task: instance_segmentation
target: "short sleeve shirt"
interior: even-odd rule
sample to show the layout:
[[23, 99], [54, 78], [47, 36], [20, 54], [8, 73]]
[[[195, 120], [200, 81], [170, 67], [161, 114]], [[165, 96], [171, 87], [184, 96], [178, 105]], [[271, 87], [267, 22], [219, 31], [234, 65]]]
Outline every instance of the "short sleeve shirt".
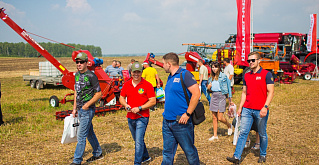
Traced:
[[[177, 115], [183, 115], [187, 110], [188, 106], [182, 86], [180, 78], [180, 73], [183, 72], [183, 80], [186, 88], [187, 88], [193, 85], [197, 83], [192, 73], [185, 69], [179, 68], [174, 75], [169, 75], [165, 88], [165, 102], [163, 116], [166, 120], [176, 120]], [[191, 98], [191, 94], [188, 89], [186, 89], [186, 90], [190, 100]]]
[[203, 80], [208, 80], [208, 70], [206, 66], [204, 65], [203, 64], [200, 68], [199, 73], [199, 78], [202, 74], [203, 76]]
[[234, 67], [230, 64], [229, 65], [225, 67], [224, 72], [227, 76], [229, 78], [230, 75], [233, 75], [232, 79], [231, 80], [231, 86], [235, 85], [234, 84]]
[[[136, 85], [136, 87], [133, 86], [132, 81], [133, 80], [130, 80], [124, 83], [123, 87], [122, 87], [120, 95], [125, 98], [127, 98], [127, 104], [130, 105], [131, 108], [141, 106], [147, 102], [148, 102], [149, 98], [155, 97], [155, 94], [153, 86], [148, 82], [142, 78], [141, 82]], [[136, 119], [142, 117], [137, 114], [130, 112], [128, 112], [126, 117], [132, 119]], [[139, 112], [142, 116], [147, 117], [149, 117], [149, 109], [147, 109]]]
[[156, 81], [157, 70], [156, 69], [151, 67], [147, 67], [147, 68], [143, 70], [142, 77], [146, 79], [145, 80], [151, 83], [153, 87], [156, 87], [157, 86]]
[[[77, 94], [76, 101], [77, 105], [77, 109], [79, 109], [87, 102], [92, 99], [96, 92], [100, 92], [101, 90], [98, 80], [97, 76], [92, 72], [89, 70], [88, 70], [84, 73], [77, 72], [75, 76], [75, 90]], [[89, 107], [95, 107], [95, 104], [93, 104]]]

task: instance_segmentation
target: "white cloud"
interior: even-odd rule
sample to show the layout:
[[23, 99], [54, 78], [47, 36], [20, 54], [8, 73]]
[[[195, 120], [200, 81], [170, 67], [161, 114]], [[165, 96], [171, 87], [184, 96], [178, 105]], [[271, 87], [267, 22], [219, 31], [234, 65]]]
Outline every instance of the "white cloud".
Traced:
[[66, 0], [66, 8], [71, 8], [73, 13], [81, 13], [90, 11], [92, 9], [90, 5], [88, 4], [87, 0]]
[[18, 18], [18, 17], [22, 18], [20, 17], [25, 17], [25, 12], [23, 12], [17, 9], [12, 5], [7, 3], [5, 3], [1, 1], [0, 2], [0, 7], [4, 7], [4, 8], [7, 12], [8, 13], [14, 17]]
[[123, 17], [124, 21], [127, 21], [138, 22], [142, 21], [142, 18], [137, 14], [133, 12], [129, 12], [131, 13], [125, 13]]

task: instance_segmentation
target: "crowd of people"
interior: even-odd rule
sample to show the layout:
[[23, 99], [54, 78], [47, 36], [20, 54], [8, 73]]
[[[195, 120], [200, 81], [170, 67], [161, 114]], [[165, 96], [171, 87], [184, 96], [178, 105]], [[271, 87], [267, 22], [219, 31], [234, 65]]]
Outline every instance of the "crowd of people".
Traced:
[[[212, 111], [213, 121], [213, 136], [207, 140], [212, 141], [217, 139], [218, 120], [223, 123], [228, 127], [228, 135], [231, 135], [233, 131], [233, 125], [224, 118], [224, 114], [226, 110], [227, 98], [229, 106], [234, 104], [232, 101], [232, 91], [234, 75], [233, 69], [228, 58], [223, 60], [226, 67], [223, 73], [220, 63], [214, 62], [210, 63], [211, 75], [208, 77], [208, 71], [204, 60], [198, 60], [199, 72], [199, 85], [191, 72], [179, 66], [179, 56], [175, 53], [168, 53], [162, 58], [164, 72], [169, 73], [165, 88], [165, 102], [164, 106], [162, 127], [163, 143], [163, 156], [162, 165], [169, 165], [173, 164], [178, 144], [180, 145], [186, 156], [188, 163], [192, 165], [199, 165], [200, 162], [197, 149], [194, 143], [194, 125], [192, 122], [191, 116], [203, 92], [209, 103], [209, 110]], [[248, 136], [251, 129], [255, 130], [259, 136], [253, 149], [260, 149], [260, 156], [257, 162], [262, 163], [266, 161], [266, 152], [268, 143], [268, 139], [266, 130], [269, 113], [269, 105], [273, 97], [274, 89], [274, 83], [271, 73], [263, 69], [259, 66], [260, 56], [256, 51], [249, 54], [248, 61], [251, 71], [245, 74], [244, 78], [240, 104], [237, 113], [241, 118], [241, 130], [238, 139], [235, 151], [232, 157], [227, 157], [227, 160], [236, 164], [240, 164], [242, 151], [250, 140]], [[160, 81], [156, 69], [152, 68], [147, 61], [140, 63], [132, 59], [128, 67], [131, 78], [123, 84], [120, 94], [119, 102], [124, 106], [127, 112], [127, 118], [128, 126], [135, 144], [135, 153], [134, 164], [138, 165], [151, 160], [144, 139], [145, 133], [149, 122], [150, 112], [154, 107], [156, 103], [156, 89], [160, 87]], [[104, 158], [102, 150], [97, 138], [93, 130], [92, 120], [94, 116], [95, 108], [95, 102], [99, 100], [101, 96], [101, 90], [96, 75], [87, 68], [87, 63], [88, 59], [86, 53], [79, 53], [75, 59], [78, 71], [75, 76], [75, 90], [73, 112], [74, 116], [77, 112], [80, 122], [78, 133], [78, 142], [75, 149], [74, 158], [71, 165], [81, 164], [87, 138], [93, 149], [93, 156], [86, 161], [89, 162]], [[107, 66], [105, 71], [111, 78], [121, 76], [122, 69], [121, 62], [114, 60], [111, 65]], [[182, 87], [183, 83], [186, 88], [186, 93], [190, 99], [188, 104], [185, 98], [185, 94]]]

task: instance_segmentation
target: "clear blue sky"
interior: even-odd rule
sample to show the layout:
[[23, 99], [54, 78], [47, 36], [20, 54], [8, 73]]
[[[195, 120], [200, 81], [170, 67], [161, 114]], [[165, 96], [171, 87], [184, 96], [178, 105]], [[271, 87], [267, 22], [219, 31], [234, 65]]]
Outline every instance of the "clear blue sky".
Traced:
[[[71, 43], [100, 46], [103, 54], [141, 53], [154, 52], [152, 53], [184, 52], [188, 48], [181, 43], [196, 43], [205, 42], [209, 43], [224, 42], [230, 34], [236, 34], [237, 9], [235, 0], [0, 0], [0, 8], [4, 7], [8, 15], [20, 26], [30, 32], [58, 41], [65, 43]], [[310, 23], [309, 18], [310, 13], [319, 13], [319, 0], [253, 0], [253, 28], [254, 32], [295, 32], [308, 33]], [[0, 42], [24, 42], [24, 40], [2, 21], [0, 21]], [[34, 36], [33, 38], [39, 42], [49, 42], [40, 38]]]

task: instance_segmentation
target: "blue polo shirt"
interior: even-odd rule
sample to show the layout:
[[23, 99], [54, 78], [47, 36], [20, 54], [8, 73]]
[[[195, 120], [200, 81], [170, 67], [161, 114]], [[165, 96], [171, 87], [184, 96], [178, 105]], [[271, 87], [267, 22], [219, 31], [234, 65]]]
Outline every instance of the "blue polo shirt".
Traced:
[[[186, 88], [187, 88], [193, 85], [197, 83], [193, 75], [189, 71], [185, 69], [179, 68], [174, 75], [169, 75], [168, 78], [165, 88], [165, 102], [163, 115], [164, 119], [169, 120], [176, 120], [176, 116], [178, 115], [182, 116], [187, 110], [188, 107], [185, 96], [180, 79], [180, 74], [182, 71], [183, 79], [184, 83]], [[191, 96], [191, 94], [188, 89], [186, 89], [187, 92], [190, 100]]]

